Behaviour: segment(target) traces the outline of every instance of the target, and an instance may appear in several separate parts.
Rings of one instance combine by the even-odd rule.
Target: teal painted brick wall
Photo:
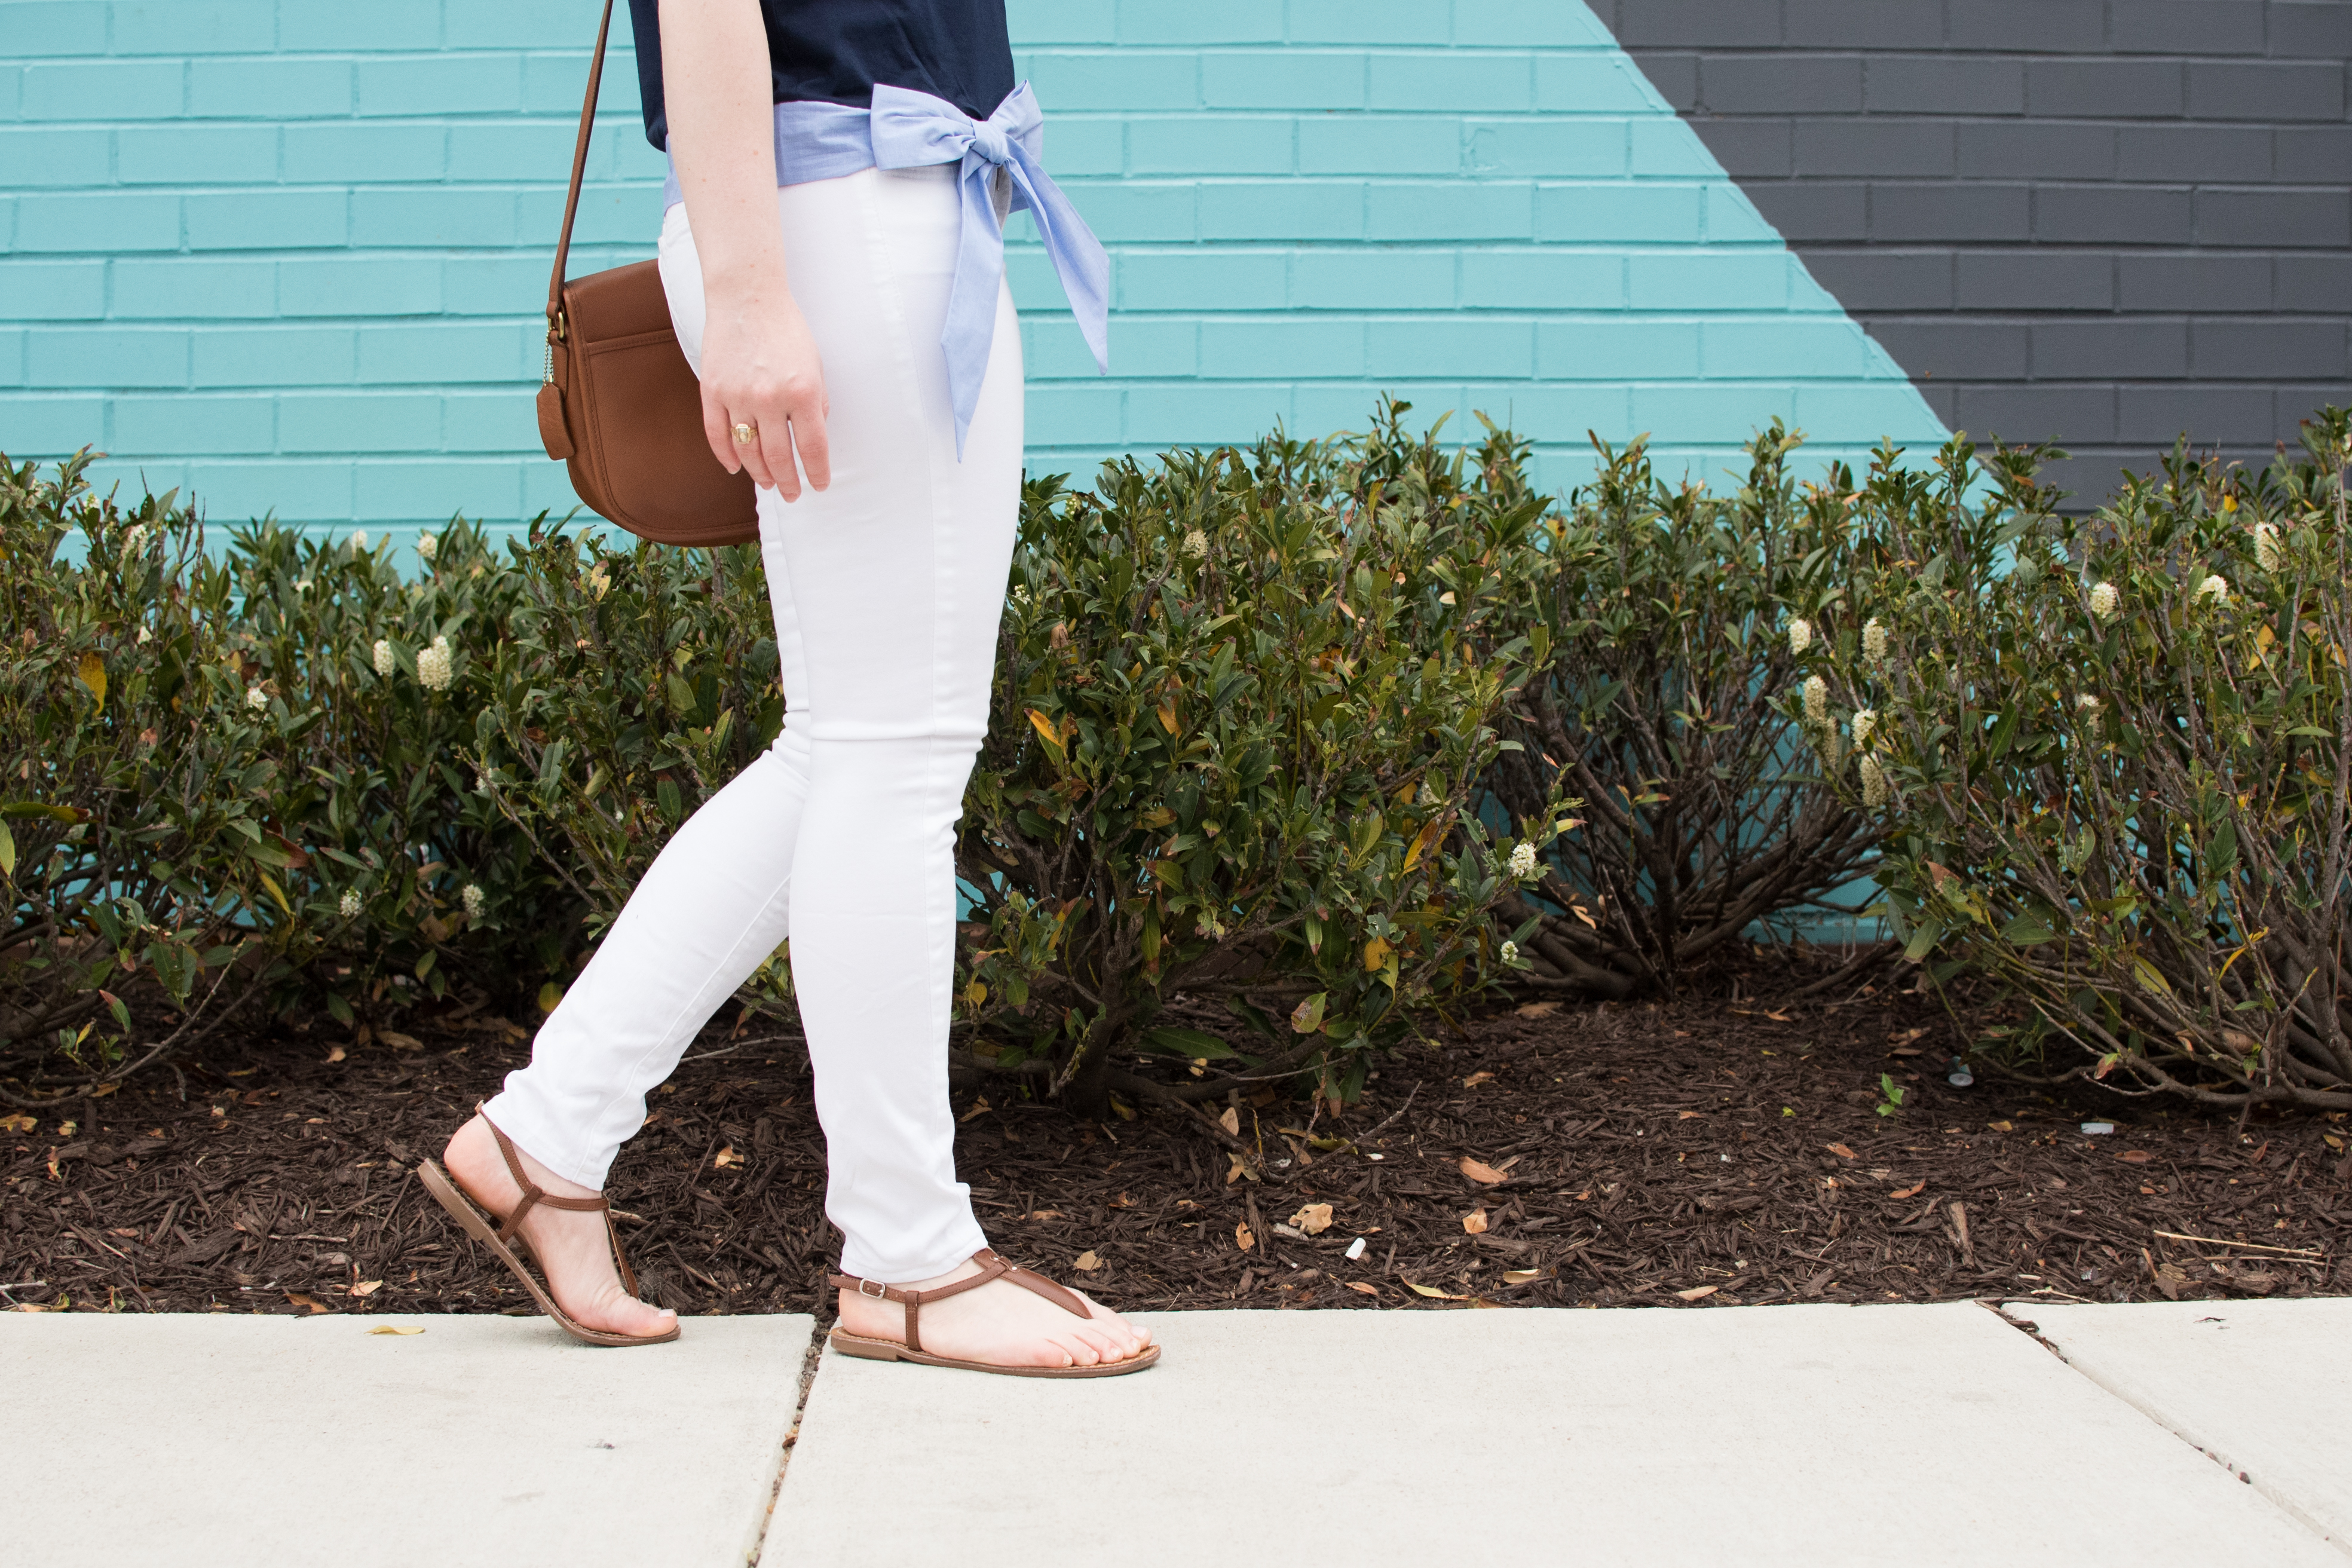
[[[1114,256],[1113,376],[1097,377],[1042,256],[1016,219],[1010,271],[1025,321],[1032,467],[1086,468],[1110,453],[1251,437],[1278,421],[1303,434],[1358,426],[1384,390],[1430,414],[1485,411],[1537,439],[1545,482],[1562,487],[1587,472],[1586,429],[1618,441],[1644,429],[1669,461],[1717,471],[1752,426],[1779,414],[1811,430],[1818,453],[1860,454],[1882,434],[1923,443],[1944,433],[1899,371],[1822,290],[1582,4],[1563,0],[1013,0],[1016,55],[1048,111],[1047,159]],[[540,371],[538,312],[595,7],[587,0],[415,1],[368,13],[302,0],[0,0],[0,447],[21,458],[100,446],[108,474],[193,489],[216,520],[274,510],[289,521],[406,532],[459,511],[499,521],[573,504],[562,468],[539,454],[528,396]],[[583,271],[650,254],[661,165],[638,132],[633,59],[611,58],[573,260]]]

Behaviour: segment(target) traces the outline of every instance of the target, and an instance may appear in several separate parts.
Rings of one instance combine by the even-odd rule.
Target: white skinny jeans
[[[789,504],[762,488],[757,509],[788,711],[782,735],[683,826],[664,849],[487,1115],[554,1173],[601,1188],[618,1146],[644,1125],[646,1093],[667,1078],[701,1025],[787,936],[828,1152],[827,1216],[845,1235],[844,1270],[892,1283],[943,1275],[987,1243],[954,1169],[947,1064],[956,900],[951,842],[968,775],[985,730],[999,619],[1016,530],[1023,447],[1023,364],[1010,289],[1001,288],[989,367],[960,463],[940,338],[957,251],[959,213],[950,164],[783,186],[777,196],[791,286],[820,348],[828,395],[832,485]],[[664,219],[658,264],[681,346],[698,369],[706,310],[698,258],[682,205]]]

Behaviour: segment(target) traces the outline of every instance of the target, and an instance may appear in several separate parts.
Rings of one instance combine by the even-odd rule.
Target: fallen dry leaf
[[[1493,1080],[1495,1076],[1491,1071],[1480,1070],[1463,1079],[1463,1087],[1467,1089],[1475,1087],[1480,1084]]]
[[[1405,1280],[1407,1288],[1417,1294],[1426,1298],[1451,1300],[1462,1300],[1469,1299],[1465,1294],[1446,1292],[1437,1289]]]
[[[1531,1282],[1543,1277],[1544,1271],[1537,1268],[1507,1270],[1502,1277],[1505,1283],[1516,1285]]]
[[[403,1336],[422,1334],[427,1331],[422,1326],[404,1326],[385,1324],[373,1327],[364,1331],[371,1335]]]
[[[1890,1044],[1897,1046],[1907,1045],[1925,1037],[1929,1031],[1928,1026],[1918,1026],[1906,1030],[1890,1033],[1887,1037]]]
[[[287,1299],[291,1304],[308,1309],[313,1315],[329,1312],[331,1309],[310,1294],[297,1292],[285,1292]]]
[[[1525,1017],[1538,1017],[1548,1016],[1558,1010],[1559,1004],[1549,1001],[1522,1005],[1515,1009],[1515,1016]]]
[[[11,1114],[0,1117],[0,1132],[29,1134],[37,1130],[38,1124],[36,1119],[26,1114]]]
[[[1333,1208],[1329,1203],[1316,1203],[1303,1205],[1287,1222],[1308,1236],[1319,1235],[1333,1224]]]
[[[1686,1301],[1696,1301],[1714,1293],[1721,1288],[1712,1283],[1677,1291],[1674,1293],[1677,1299]]]
[[[1244,1222],[1236,1224],[1234,1235],[1238,1249],[1247,1253],[1255,1247],[1255,1238],[1248,1225]]]
[[[132,1227],[116,1227],[109,1229],[108,1234],[120,1237],[137,1239],[142,1234],[139,1229]]]
[[[1484,1234],[1489,1229],[1489,1219],[1486,1211],[1482,1208],[1465,1215],[1461,1221],[1464,1232],[1474,1235]]]
[[[1683,1120],[1700,1119],[1704,1113],[1693,1110],[1685,1110],[1678,1113],[1677,1120]]]
[[[1477,1183],[1487,1184],[1497,1184],[1507,1180],[1507,1173],[1465,1155],[1460,1161],[1458,1168],[1465,1176]]]
[[[330,1056],[325,1059],[328,1065],[341,1062],[347,1058],[348,1054],[343,1047],[339,1044],[331,1047]]]
[[[1018,1217],[1033,1221],[1041,1221],[1062,1218],[1064,1215],[1062,1211],[1048,1209],[1032,1211]]]
[[[1380,1292],[1375,1285],[1362,1281],[1350,1281],[1346,1283],[1348,1289],[1364,1295],[1377,1297]]]
[[[714,1168],[724,1169],[741,1165],[744,1162],[730,1144],[722,1147],[714,1157]]]
[[[423,1043],[413,1036],[399,1032],[385,1030],[378,1033],[377,1037],[394,1049],[407,1051],[423,1049]]]
[[[1762,1016],[1773,1021],[1784,1023],[1790,1023],[1794,1021],[1791,1016],[1784,1012],[1775,1011],[1768,1011]]]
[[[1130,1208],[1136,1206],[1136,1201],[1127,1192],[1121,1192],[1118,1196],[1108,1202],[1108,1206],[1116,1209]]]
[[[1088,1249],[1073,1261],[1073,1268],[1082,1271],[1091,1272],[1099,1269],[1102,1266],[1102,1260],[1095,1251]]]
[[[1230,1135],[1238,1136],[1240,1122],[1237,1107],[1229,1106],[1218,1119],[1218,1123]]]
[[[372,1294],[381,1288],[384,1282],[381,1279],[357,1281],[349,1288],[349,1295],[357,1298],[364,1298]]]
[[[2140,1150],[2129,1150],[2119,1152],[2117,1158],[2126,1163],[2143,1164],[2150,1163],[2156,1158],[2151,1152]]]
[[[978,1097],[971,1110],[959,1119],[960,1121],[967,1121],[989,1111],[992,1108],[985,1097]]]
[[[1854,1160],[1858,1157],[1853,1150],[1843,1142],[1834,1142],[1825,1146],[1827,1151],[1843,1159],[1850,1161]]]
[[[2001,1132],[2009,1132],[2014,1131],[2014,1126],[2012,1122],[2007,1120],[1988,1122],[1987,1126],[1990,1130]]]
[[[1897,1200],[1905,1200],[1917,1195],[1926,1186],[1927,1183],[1923,1179],[1914,1185],[1891,1192],[1889,1196]]]

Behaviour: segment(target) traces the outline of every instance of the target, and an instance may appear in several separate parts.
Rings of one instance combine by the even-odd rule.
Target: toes
[[[1093,1365],[1109,1359],[1105,1347],[1096,1344],[1087,1337],[1083,1330],[1073,1330],[1055,1336],[1055,1342],[1069,1358],[1068,1364]]]

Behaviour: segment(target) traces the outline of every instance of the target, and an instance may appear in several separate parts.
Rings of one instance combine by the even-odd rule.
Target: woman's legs
[[[954,938],[953,830],[972,760],[985,730],[999,613],[1017,522],[1022,435],[1020,342],[1008,291],[1001,291],[994,352],[961,462],[955,448],[939,340],[955,256],[957,211],[946,169],[864,174],[779,192],[791,285],[824,356],[834,482],[790,505],[761,490],[761,525],[788,705],[784,736],[680,829],[488,1113],[549,1173],[593,1188],[700,1024],[788,932],[831,1164],[826,1213],[845,1234],[845,1270],[896,1284],[952,1279],[984,1241],[954,1170],[945,1058]],[[1017,1288],[991,1285],[927,1312],[926,1338],[984,1359],[1048,1361],[1123,1353],[1136,1342],[1123,1329],[1080,1324]],[[682,346],[698,356],[703,321],[699,265],[679,208],[664,226],[662,269]],[[503,1191],[497,1172],[457,1176],[491,1202]],[[1076,1328],[1035,1321],[1024,1302]]]

